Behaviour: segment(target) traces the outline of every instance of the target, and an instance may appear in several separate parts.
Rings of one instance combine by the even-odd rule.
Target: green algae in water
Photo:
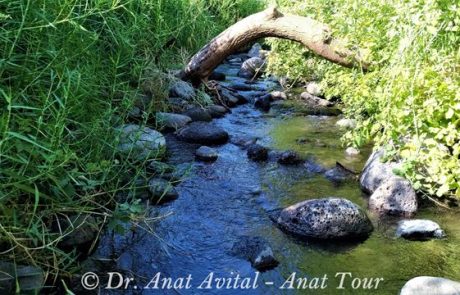
[[[294,269],[300,270],[298,275],[304,277],[321,277],[328,274],[328,287],[324,290],[279,290],[281,294],[398,294],[404,283],[416,276],[434,276],[443,277],[460,281],[460,212],[456,210],[444,210],[436,208],[424,208],[418,213],[417,218],[427,218],[439,223],[448,235],[446,239],[425,241],[410,241],[395,238],[396,219],[384,221],[368,212],[375,228],[373,234],[364,242],[349,246],[328,242],[318,245],[310,243],[302,243],[290,238],[286,238],[286,234],[272,228],[267,230],[274,246],[284,249],[278,253],[280,260],[289,262],[279,266],[284,278],[288,278]],[[334,125],[338,118],[306,116],[308,117],[297,117],[277,122],[272,131],[273,147],[277,149],[293,149],[304,157],[313,156],[320,164],[330,167],[338,161],[360,172],[371,149],[365,149],[360,158],[348,159],[344,154],[344,150],[339,143],[342,132]],[[346,182],[340,185],[334,184],[320,175],[305,175],[300,178],[298,174],[281,178],[279,174],[270,171],[264,174],[265,183],[269,188],[265,190],[268,198],[278,203],[280,207],[285,207],[304,200],[331,196],[344,197],[367,209],[367,197],[361,192],[358,182]],[[347,277],[345,285],[346,289],[338,290],[339,280],[335,275],[340,272],[351,272],[353,277],[366,278],[384,278],[377,290],[352,289],[351,280]],[[310,140],[300,144],[296,141],[300,138],[305,138]]]
[[[318,163],[327,167],[333,167],[337,160],[349,168],[357,171],[361,170],[371,150],[370,146],[361,149],[361,154],[353,157],[349,157],[345,155],[345,150],[340,139],[344,131],[335,125],[338,120],[338,117],[324,116],[306,116],[304,117],[295,117],[284,120],[277,121],[272,130],[271,135],[273,139],[273,147],[282,150],[291,149],[306,157],[313,156]]]

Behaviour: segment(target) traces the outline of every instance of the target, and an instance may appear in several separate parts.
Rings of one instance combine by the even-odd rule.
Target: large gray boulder
[[[179,139],[186,142],[207,145],[211,145],[222,144],[227,142],[229,137],[227,132],[220,128],[215,126],[210,123],[204,122],[193,122],[188,125],[177,132],[177,135]]]
[[[416,277],[408,281],[403,287],[399,295],[460,295],[460,282],[453,281],[445,278],[437,277],[423,276],[419,276],[421,277]]]
[[[367,161],[363,170],[360,177],[360,184],[363,191],[370,194],[374,192],[382,183],[392,178],[397,177],[393,172],[393,169],[397,168],[400,164],[393,162],[381,162],[384,152],[383,150],[378,150],[373,152]]]
[[[303,238],[324,239],[356,239],[368,237],[373,230],[373,225],[362,208],[348,200],[341,198],[330,197],[332,198],[315,199],[304,201],[288,207],[278,212],[271,216],[280,228],[290,233]]]
[[[156,115],[156,119],[157,123],[161,126],[163,126],[167,129],[175,129],[175,130],[179,129],[183,127],[192,121],[192,119],[188,116],[180,114],[172,113],[161,112],[157,112]]]
[[[163,156],[166,149],[166,141],[162,134],[152,129],[133,124],[128,124],[117,128],[117,132],[119,133],[120,139],[117,149],[119,153],[127,157],[141,161],[147,160],[151,158],[159,157]]]
[[[383,182],[374,192],[369,199],[369,209],[388,215],[401,216],[405,216],[409,217],[415,214],[417,210],[417,197],[415,192],[408,181],[398,177],[393,177],[388,180]]]
[[[178,97],[183,99],[187,101],[190,101],[194,99],[196,95],[196,91],[195,90],[191,84],[181,80],[180,80],[173,82],[169,89],[169,96],[172,97]]]
[[[412,220],[403,220],[398,223],[396,234],[397,237],[401,237],[406,239],[415,240],[425,240],[435,238],[439,239],[446,237],[445,233],[437,223],[433,221],[424,219],[416,219]]]
[[[212,118],[220,118],[226,116],[224,115],[230,111],[226,108],[222,106],[218,105],[212,105],[206,108],[207,112],[211,115]]]

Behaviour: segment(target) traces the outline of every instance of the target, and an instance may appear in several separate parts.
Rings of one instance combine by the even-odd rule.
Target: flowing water
[[[344,197],[366,208],[366,197],[361,193],[358,182],[349,182],[337,185],[329,181],[321,174],[309,173],[303,165],[293,166],[282,166],[274,161],[256,163],[247,159],[246,152],[235,143],[242,139],[258,138],[258,143],[276,150],[293,149],[305,158],[327,167],[334,167],[336,160],[356,171],[361,171],[370,150],[365,148],[360,156],[353,158],[345,156],[340,137],[343,132],[335,126],[337,117],[305,116],[294,113],[273,110],[268,113],[263,113],[246,104],[233,109],[231,114],[212,122],[227,131],[231,137],[230,143],[217,147],[220,156],[215,163],[194,162],[193,152],[197,146],[176,141],[173,135],[167,135],[171,153],[170,162],[176,164],[187,163],[191,164],[191,174],[177,187],[180,197],[172,203],[150,208],[150,216],[158,219],[150,224],[154,234],[137,227],[130,228],[123,234],[108,233],[103,236],[95,257],[117,258],[117,266],[111,270],[123,270],[136,279],[137,289],[130,288],[129,292],[136,294],[397,294],[406,281],[413,277],[422,275],[439,276],[460,280],[460,213],[430,208],[422,209],[417,217],[429,218],[439,223],[449,235],[447,239],[422,242],[408,241],[394,238],[395,220],[382,221],[369,213],[375,225],[374,233],[362,243],[346,244],[338,242],[322,243],[311,243],[297,241],[278,229],[269,218],[267,211],[308,199],[332,196]],[[233,278],[237,276],[254,278],[256,274],[249,261],[233,256],[229,251],[241,236],[262,236],[269,242],[280,264],[272,270],[260,273],[258,279],[258,288],[247,290],[202,290],[196,289],[211,272],[216,277]],[[192,289],[168,290],[139,290],[140,286],[145,286],[158,271],[165,277],[177,278],[191,276]],[[322,290],[300,290],[278,289],[294,271],[299,276],[309,278],[328,276],[327,287]],[[344,289],[338,289],[340,282],[336,275],[340,272],[350,272],[354,278],[384,278],[376,290],[352,289],[351,280],[348,275],[343,285]],[[101,293],[118,293],[103,289]]]

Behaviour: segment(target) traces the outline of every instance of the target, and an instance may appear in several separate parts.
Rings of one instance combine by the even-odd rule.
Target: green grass
[[[118,192],[132,190],[134,176],[145,174],[140,164],[117,158],[114,150],[115,140],[114,126],[124,122],[136,96],[145,93],[154,97],[152,111],[163,108],[168,86],[168,76],[162,73],[168,69],[180,68],[189,56],[227,26],[241,17],[260,9],[260,1],[152,0],[127,1],[107,0],[0,0],[0,217],[0,249],[3,259],[13,260],[18,263],[38,265],[46,270],[52,278],[74,266],[75,254],[63,252],[56,247],[61,235],[50,232],[51,223],[59,216],[66,216],[78,213],[88,213],[103,217],[122,211],[113,198]]]

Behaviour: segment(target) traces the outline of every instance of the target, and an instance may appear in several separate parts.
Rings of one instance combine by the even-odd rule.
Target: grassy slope
[[[123,175],[129,173],[133,175],[143,174],[138,165],[116,159],[113,151],[114,141],[113,126],[123,121],[142,85],[153,94],[158,108],[167,93],[167,82],[159,72],[165,69],[177,67],[208,40],[237,19],[258,9],[259,1],[181,0],[150,0],[128,1],[106,0],[89,1],[85,0],[0,0],[0,217],[0,251],[6,251],[1,259],[13,259],[20,263],[39,265],[54,274],[71,266],[74,256],[61,252],[55,246],[60,236],[48,231],[54,217],[82,212],[129,215],[130,207],[115,207],[114,196],[118,191],[133,189],[133,182],[122,183]]]

